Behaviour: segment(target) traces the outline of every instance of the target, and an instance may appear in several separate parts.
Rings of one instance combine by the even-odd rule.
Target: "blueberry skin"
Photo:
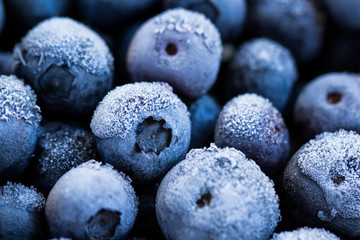
[[[45,214],[48,222],[49,230],[53,237],[69,237],[74,240],[81,239],[107,239],[112,240],[119,239],[123,239],[131,229],[137,213],[137,200],[134,190],[130,184],[131,180],[121,173],[117,172],[109,165],[100,165],[102,164],[93,160],[82,164],[66,173],[60,178],[51,191],[47,200],[45,208]]]
[[[270,240],[290,240],[294,239],[301,240],[339,240],[341,239],[332,233],[324,229],[303,227],[293,231],[288,231],[275,234],[274,235]]]
[[[10,76],[0,75],[0,153],[0,183],[19,175],[23,172],[28,165],[31,157],[35,150],[40,121],[41,120],[40,109],[36,104],[36,96],[30,87],[14,76]]]
[[[24,78],[34,89],[39,96],[42,106],[52,112],[70,113],[73,115],[80,115],[87,114],[93,111],[98,103],[110,89],[112,85],[113,67],[113,58],[109,49],[101,38],[94,32],[86,26],[71,19],[55,17],[42,22],[29,31],[19,44],[16,45],[14,49],[15,60],[17,61],[16,74]]]
[[[272,38],[291,50],[294,55],[299,62],[309,62],[317,56],[322,46],[323,39],[324,25],[318,11],[314,8],[313,3],[309,0],[254,0],[249,1],[248,12],[248,28],[254,35]]]
[[[205,95],[191,104],[189,108],[191,124],[191,134],[190,149],[195,148],[200,148],[208,145],[213,137],[215,127],[217,119],[221,109],[220,105],[214,97],[210,95]]]
[[[43,213],[45,205],[45,200],[42,194],[37,192],[35,188],[31,187],[26,187],[23,185],[9,182],[5,185],[0,187],[0,239],[5,240],[21,240],[44,239],[44,231],[43,226],[45,223],[45,219]]]
[[[282,111],[286,105],[290,95],[293,86],[297,79],[297,69],[295,61],[288,50],[276,42],[265,38],[258,38],[243,43],[237,50],[230,64],[229,71],[229,88],[233,96],[242,93],[249,92],[256,93],[270,100],[276,108]]]
[[[184,8],[202,13],[212,21],[220,31],[223,41],[232,41],[237,39],[242,31],[245,22],[247,9],[247,4],[245,0],[164,0],[164,4],[163,4],[166,9],[169,8],[183,7]]]
[[[10,52],[0,51],[0,75],[14,75],[15,73],[15,60],[13,55],[12,52]]]
[[[103,160],[129,175],[132,179],[141,182],[151,181],[163,175],[184,157],[189,147],[191,132],[191,125],[186,105],[173,93],[171,88],[168,84],[156,82],[154,83],[143,82],[123,85],[109,92],[108,94],[99,105],[94,113],[90,126],[95,137],[97,148]]]
[[[341,129],[352,130],[360,132],[360,112],[357,110],[360,109],[360,98],[359,94],[360,90],[360,76],[355,74],[343,73],[327,73],[316,78],[305,86],[300,93],[296,101],[294,108],[294,121],[299,128],[302,135],[307,139],[313,138],[317,134],[327,131],[332,132]]]
[[[310,227],[322,227],[328,229],[342,237],[353,239],[360,237],[360,210],[360,199],[359,188],[360,180],[359,176],[360,162],[360,135],[352,131],[339,130],[338,132],[332,133],[326,132],[316,136],[316,139],[311,140],[298,150],[288,163],[285,169],[282,185],[289,211],[291,215],[298,223],[305,224]]]
[[[219,115],[215,129],[215,143],[220,147],[233,147],[243,152],[249,158],[255,161],[267,175],[272,176],[278,172],[287,162],[290,149],[289,133],[282,117],[278,110],[272,105],[270,101],[256,94],[244,94],[236,97],[229,101],[223,108]]]
[[[252,160],[247,159],[244,154],[233,148],[218,148],[213,144],[208,148],[191,150],[183,161],[174,167],[163,179],[157,192],[156,207],[157,219],[166,239],[268,239],[273,232],[280,217],[278,198],[274,189],[273,183]]]
[[[59,122],[50,122],[43,126],[38,138],[38,144],[35,153],[35,157],[32,161],[33,169],[31,173],[33,180],[33,185],[39,189],[43,193],[47,195],[60,177],[72,168],[92,159],[96,159],[96,145],[92,134],[86,130],[81,128]]]
[[[143,81],[160,81],[167,82],[173,87],[175,92],[183,98],[197,99],[206,93],[216,81],[220,65],[222,46],[219,32],[211,22],[200,13],[179,8],[172,10],[168,10],[150,19],[142,25],[133,38],[128,51],[127,60],[127,65],[132,81],[136,82]]]
[[[10,18],[13,19],[21,24],[21,27],[31,27],[35,25],[41,21],[55,16],[60,16],[66,13],[70,5],[70,0],[5,0],[6,9],[9,13]]]
[[[325,0],[323,1],[327,8],[331,16],[337,24],[349,30],[351,30],[355,31],[360,29],[360,16],[359,18],[358,13],[360,10],[360,2],[355,0],[344,0],[340,1],[332,0]]]

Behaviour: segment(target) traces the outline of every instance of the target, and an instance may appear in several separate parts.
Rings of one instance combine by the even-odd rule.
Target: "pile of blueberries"
[[[323,240],[360,238],[360,74],[360,2],[356,0],[0,0],[0,239],[5,240],[83,240],[222,239]]]

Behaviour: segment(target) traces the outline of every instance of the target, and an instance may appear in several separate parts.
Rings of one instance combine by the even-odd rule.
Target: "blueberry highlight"
[[[168,10],[150,19],[143,24],[135,34],[131,41],[128,51],[127,58],[127,66],[132,81],[137,82],[146,81],[150,82],[157,81],[167,82],[173,87],[175,92],[185,99],[195,99],[200,97],[206,93],[212,86],[215,82],[219,71],[222,48],[222,44],[219,33],[215,26],[202,14],[179,8],[172,10]]]
[[[63,113],[79,115],[88,114],[93,111],[98,103],[110,89],[112,85],[113,69],[113,58],[109,49],[101,38],[94,32],[86,26],[71,19],[55,17],[44,21],[37,25],[27,33],[20,43],[15,46],[14,51],[16,64],[16,74],[24,78],[34,89],[39,96],[40,104],[48,111],[55,113]]]
[[[304,227],[293,231],[287,231],[275,234],[274,235],[270,240],[289,240],[293,239],[302,240],[339,240],[341,239],[332,233],[324,229],[318,228],[312,228]]]
[[[186,158],[169,171],[163,179],[158,189],[156,201],[156,213],[159,224],[166,239],[269,239],[279,221],[280,215],[278,197],[275,192],[273,183],[260,169],[254,161],[247,159],[243,153],[233,148],[219,148],[212,144],[209,148],[193,149],[187,154]]]

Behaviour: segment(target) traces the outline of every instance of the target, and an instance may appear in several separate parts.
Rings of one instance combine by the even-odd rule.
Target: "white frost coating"
[[[319,212],[318,217],[324,220],[330,221],[336,217],[341,217],[349,219],[354,219],[360,217],[360,183],[360,135],[353,131],[340,130],[334,133],[326,132],[317,136],[316,139],[311,140],[298,151],[296,160],[301,173],[312,179],[322,190],[330,213]]]
[[[24,120],[25,122],[38,126],[41,120],[40,109],[36,104],[36,96],[34,92],[29,85],[24,85],[24,82],[13,75],[9,76],[2,75],[0,78],[0,121],[8,121],[12,117],[18,120]]]
[[[44,57],[54,58],[64,62],[67,66],[76,65],[81,67],[87,72],[98,75],[105,74],[110,74],[112,66],[113,58],[108,47],[102,38],[88,27],[69,18],[59,17],[54,17],[40,23],[28,32],[27,34],[22,40],[19,47],[26,52],[26,55],[35,56],[39,56],[39,66]],[[21,56],[21,51],[15,51],[17,57],[24,63],[25,56]]]
[[[0,206],[7,206],[21,209],[31,211],[42,211],[45,206],[45,199],[42,194],[37,192],[35,188],[31,186],[30,188],[25,186],[21,184],[17,184],[9,182],[5,185],[0,187]]]
[[[270,239],[273,240],[290,240],[294,239],[299,240],[340,240],[340,238],[328,231],[324,229],[316,228],[311,228],[306,227],[291,231],[283,232],[276,234],[274,234],[273,238]]]
[[[219,31],[211,21],[202,14],[197,12],[188,10],[181,8],[176,9],[168,10],[159,15],[154,19],[154,23],[159,26],[155,29],[155,34],[162,34],[166,31],[172,31],[188,33],[199,35],[203,38],[203,42],[205,46],[210,52],[220,54],[222,51],[222,43]]]
[[[137,82],[139,83],[128,84],[118,87],[108,93],[98,106],[94,113],[90,126],[95,136],[102,138],[118,137],[125,138],[127,133],[132,129],[133,125],[139,121],[140,113],[147,112],[153,112],[166,111],[167,109],[178,108],[182,109],[183,112],[188,114],[186,105],[171,91],[171,88],[168,84],[155,82],[154,83],[144,82]]]

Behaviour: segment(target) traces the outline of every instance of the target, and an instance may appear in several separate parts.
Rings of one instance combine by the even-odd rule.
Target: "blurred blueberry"
[[[163,179],[157,193],[156,210],[158,222],[166,239],[240,239],[268,239],[273,232],[279,220],[280,216],[278,197],[274,189],[274,184],[260,169],[253,161],[246,158],[244,154],[233,148],[220,149],[213,144],[209,148],[191,150],[187,155],[185,160],[176,165]]]
[[[53,237],[69,237],[74,240],[81,239],[121,239],[125,237],[132,227],[137,213],[137,201],[134,190],[130,184],[130,179],[126,178],[123,174],[116,171],[109,165],[100,165],[102,164],[93,160],[82,164],[63,175],[54,186],[50,193],[46,203],[45,212],[50,232]]]
[[[232,96],[237,95],[240,93],[250,92],[259,94],[268,99],[281,111],[283,110],[286,105],[292,90],[293,85],[297,79],[297,69],[296,64],[290,52],[285,48],[276,42],[265,38],[259,38],[243,43],[238,49],[230,64],[229,71],[229,81],[228,86]]]
[[[2,31],[5,24],[5,22],[6,18],[4,5],[3,0],[0,0],[0,32]]]
[[[294,109],[294,121],[299,128],[299,132],[307,139],[314,137],[317,134],[327,131],[333,132],[340,129],[353,130],[360,132],[360,94],[360,76],[358,75],[346,73],[328,73],[318,77],[305,86],[300,93],[296,101]]]
[[[16,73],[30,83],[38,95],[42,105],[46,110],[77,115],[87,114],[93,111],[98,103],[110,89],[112,85],[113,67],[113,59],[109,49],[105,43],[95,32],[83,25],[69,18],[59,18],[55,17],[44,21],[36,26],[23,38],[21,42],[15,46],[14,52],[17,63]]]
[[[216,26],[219,30],[224,41],[231,41],[237,39],[242,31],[246,16],[247,5],[246,0],[164,0],[164,8],[172,8],[181,7],[186,8],[190,10],[197,11],[202,13],[210,19]]]
[[[284,121],[280,113],[272,104],[269,100],[255,94],[244,94],[236,97],[229,101],[223,108],[220,113],[216,124],[215,133],[215,143],[221,147],[233,147],[243,152],[249,158],[256,162],[267,175],[272,176],[281,170],[288,160],[290,147],[289,134]]]
[[[95,142],[91,133],[84,129],[59,122],[50,122],[43,126],[42,130],[38,139],[38,143],[35,154],[35,157],[32,161],[33,168],[30,174],[32,175],[34,186],[38,188],[41,192],[47,195],[58,179],[64,174],[72,168],[92,159],[96,159],[96,149]]]
[[[319,135],[315,139],[310,141],[298,150],[288,163],[285,169],[283,181],[283,186],[286,202],[285,202],[291,215],[299,224],[306,225],[310,227],[323,227],[332,231],[342,237],[349,239],[355,239],[360,237],[360,196],[359,192],[360,176],[360,135],[351,131],[339,130],[338,132],[332,133],[327,132]]]
[[[191,104],[189,108],[191,124],[191,136],[190,149],[195,148],[201,148],[209,145],[213,138],[216,123],[221,107],[215,98],[210,95],[205,95]]]
[[[21,184],[15,184],[8,181],[7,185],[0,186],[0,239],[5,240],[21,240],[44,239],[46,230],[44,229],[45,221],[44,215],[45,200],[42,194],[37,192],[35,188],[32,187],[28,188]]]
[[[270,240],[294,240],[292,239],[301,240],[340,240],[340,238],[328,231],[324,229],[303,227],[293,231],[288,231],[275,234],[274,235]]]
[[[20,175],[28,165],[31,157],[35,150],[40,121],[41,119],[40,110],[36,103],[36,96],[30,87],[14,76],[9,76],[1,75],[0,78],[0,159],[0,182],[3,182],[10,178]]]
[[[13,55],[12,52],[8,52],[0,51],[0,75],[11,75],[15,74],[15,60]]]
[[[360,11],[360,2],[357,0],[340,0],[342,1],[334,0],[323,0],[323,1],[327,8],[331,16],[337,24],[347,29],[352,30],[360,30],[360,15],[358,14]]]
[[[165,83],[153,83],[143,82],[123,85],[109,92],[97,108],[93,116],[91,123],[91,129],[95,136],[98,150],[103,160],[130,175],[133,180],[142,181],[148,181],[160,177],[184,157],[188,149],[191,132],[191,125],[186,105],[171,91],[171,87]]]
[[[323,23],[318,11],[310,0],[249,0],[248,17],[248,30],[257,36],[262,36],[271,38],[277,41],[286,47],[290,49],[299,62],[308,62],[317,56],[322,46],[323,40],[323,34],[324,28]]]
[[[221,59],[222,45],[219,32],[213,24],[206,18],[202,14],[195,12],[179,8],[174,10],[168,10],[150,19],[142,25],[133,38],[128,51],[127,60],[127,65],[132,81],[162,81],[167,82],[174,87],[174,91],[182,97],[185,98],[195,99],[205,94],[212,86],[215,82],[218,74]]]

